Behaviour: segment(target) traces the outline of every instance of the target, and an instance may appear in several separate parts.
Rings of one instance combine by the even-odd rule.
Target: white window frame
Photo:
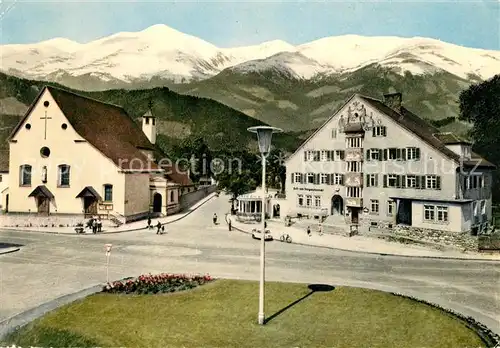
[[[377,187],[378,181],[378,174],[368,174],[368,183],[367,187]]]
[[[321,196],[314,196],[314,205],[316,208],[320,208],[321,206]]]
[[[390,216],[394,216],[395,212],[395,201],[393,200],[388,200],[387,203],[387,215]]]
[[[320,161],[325,162],[328,160],[328,151],[326,150],[321,150],[320,157]]]
[[[354,161],[349,161],[347,162],[346,163],[346,171],[349,172],[355,172],[357,173],[362,172],[362,162]]]
[[[307,173],[306,178],[306,183],[309,184],[314,184],[314,180],[315,174],[313,173]]]
[[[397,186],[397,174],[388,174],[387,177],[387,187],[390,188],[396,188]],[[390,185],[392,179],[394,181],[394,185]]]
[[[301,177],[302,177],[301,173],[294,173],[294,183],[301,183],[302,179]]]
[[[333,184],[336,185],[340,185],[344,184],[342,182],[342,174],[334,174],[333,177]]]
[[[320,176],[320,183],[323,184],[327,184],[328,174],[321,173]]]
[[[346,147],[349,148],[362,148],[362,138],[360,137],[349,137],[347,138],[346,139]]]
[[[406,160],[416,160],[417,158],[416,153],[417,155],[417,147],[407,147],[406,152]]]
[[[297,206],[302,207],[304,206],[304,196],[302,194],[298,194],[297,197]]]
[[[368,157],[370,157],[366,160],[373,160],[377,161],[381,160],[380,151],[379,149],[369,149],[368,152]]]
[[[434,222],[435,220],[435,206],[433,205],[425,205],[423,206],[424,212],[423,217],[424,221],[429,222]],[[430,215],[427,215],[428,214]]]
[[[372,132],[372,136],[376,137],[380,137],[387,136],[387,131],[386,126],[375,126]],[[385,131],[382,131],[383,130]]]
[[[425,185],[426,189],[437,189],[437,176],[435,175],[426,175],[425,178]]]
[[[306,205],[307,207],[311,207],[312,205],[312,195],[306,195]]]
[[[378,214],[379,212],[379,200],[377,199],[371,199],[370,202],[370,213],[373,214]]]
[[[408,175],[406,176],[406,180],[405,187],[408,188],[416,188],[417,186],[416,175]]]
[[[346,194],[347,197],[350,198],[360,198],[361,196],[361,188],[359,187],[347,187]]]
[[[341,156],[342,150],[335,150],[335,155],[334,159],[335,161],[339,161],[342,160],[342,154]]]
[[[436,222],[445,223],[447,223],[449,218],[448,206],[436,206],[436,212],[435,214],[436,218]]]

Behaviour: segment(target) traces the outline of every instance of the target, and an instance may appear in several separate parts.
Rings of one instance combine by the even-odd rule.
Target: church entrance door
[[[341,196],[339,195],[334,195],[331,200],[331,215],[343,215],[343,200]]]
[[[40,195],[36,198],[37,200],[37,210],[38,214],[43,215],[49,215],[50,209],[50,202],[49,198]]]
[[[162,195],[159,193],[155,193],[153,197],[153,212],[157,213],[161,213],[162,205]]]
[[[85,215],[97,215],[97,206],[98,202],[96,198],[91,196],[85,196],[84,199],[84,209]]]

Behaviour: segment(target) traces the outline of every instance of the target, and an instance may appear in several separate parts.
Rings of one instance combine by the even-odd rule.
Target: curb
[[[369,254],[383,256],[399,257],[412,258],[431,259],[452,260],[466,261],[483,262],[495,262],[499,264],[500,260],[476,258],[455,257],[449,256],[437,256],[415,255],[405,255],[389,253],[374,252],[368,251],[358,251],[349,249],[345,249],[337,247],[328,246],[320,245],[315,245],[295,242],[292,238],[292,244],[320,248],[335,250],[354,253]],[[252,234],[249,232],[241,229],[232,225],[232,229],[247,234]],[[228,225],[227,217],[229,214],[228,212],[225,216],[225,220]]]
[[[4,338],[7,335],[52,311],[57,309],[65,305],[102,291],[103,285],[95,285],[91,287],[81,290],[77,292],[62,296],[31,309],[8,318],[0,322],[0,339]]]
[[[10,227],[0,227],[0,230],[4,230],[20,232],[35,233],[53,234],[62,235],[69,235],[73,236],[78,234],[75,233],[63,233],[55,231],[42,231],[34,230],[36,231],[18,229]],[[195,211],[213,198],[215,197],[215,193],[213,193],[204,198],[205,200],[193,209],[176,219],[167,222],[160,225],[167,225],[178,221],[186,217]],[[137,228],[125,230],[105,232],[99,233],[99,235],[103,235],[116,234],[120,233],[138,231],[146,229],[145,227],[140,227],[142,228]],[[85,233],[84,235],[93,235]]]
[[[0,255],[8,254],[11,253],[19,251],[21,249],[18,247],[13,247],[9,248],[5,248],[5,250],[0,249]]]

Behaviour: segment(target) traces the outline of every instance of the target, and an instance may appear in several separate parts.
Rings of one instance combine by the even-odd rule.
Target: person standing
[[[307,234],[310,238],[311,234],[311,230],[309,225],[307,228]]]
[[[147,223],[147,228],[150,229],[151,229],[151,218],[152,217],[148,216]]]
[[[160,221],[158,221],[157,226],[156,224],[157,230],[156,234],[160,234],[160,231],[162,227],[162,225]]]
[[[214,213],[213,218],[213,224],[216,225],[217,223],[217,215],[218,214]]]
[[[322,236],[323,234],[323,227],[321,221],[318,225],[318,230],[319,236]]]
[[[95,235],[97,232],[97,219],[93,218],[92,226],[92,230]]]
[[[97,232],[100,232],[98,233],[102,232],[102,222],[100,216],[98,216],[97,223]]]

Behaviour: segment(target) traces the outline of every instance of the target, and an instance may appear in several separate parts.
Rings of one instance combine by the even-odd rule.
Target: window
[[[366,186],[369,187],[377,187],[378,185],[378,174],[367,174],[366,178],[367,178],[366,182]]]
[[[306,206],[309,207],[312,205],[312,197],[311,195],[307,195],[306,198]]]
[[[174,191],[170,191],[170,202],[173,203],[174,201]]]
[[[389,216],[393,216],[395,213],[395,202],[392,200],[388,200],[387,203],[387,215]]]
[[[398,176],[395,174],[389,174],[387,177],[387,186],[390,187],[397,187],[398,185]]]
[[[377,200],[371,200],[371,213],[378,214],[379,212],[379,201]]]
[[[145,124],[149,124],[149,119],[147,116],[145,119]]]
[[[304,204],[304,200],[303,195],[298,195],[297,198],[297,203],[299,207],[302,207]]]
[[[321,150],[321,158],[320,158],[323,162],[328,160],[328,151],[325,150]]]
[[[315,201],[314,200],[315,204],[315,207],[319,208],[320,206],[321,208],[321,196],[316,196],[314,197]]]
[[[332,129],[331,133],[331,137],[334,138],[338,137],[337,136],[337,129]]]
[[[440,177],[439,177],[435,175],[427,175],[425,178],[425,188],[429,189],[433,189],[440,190]]]
[[[435,213],[434,206],[432,205],[424,205],[424,220],[427,221],[434,221],[435,217]]]
[[[415,147],[408,147],[406,150],[406,154],[407,160],[419,160],[420,158],[420,149]]]
[[[384,137],[387,135],[386,128],[385,126],[377,126],[372,129],[372,136],[375,137]]]
[[[440,222],[448,222],[448,207],[444,206],[436,206],[437,217],[437,221]]]
[[[409,188],[416,188],[417,186],[417,179],[415,175],[410,175],[406,176],[406,187]]]
[[[68,165],[63,164],[58,166],[58,186],[61,187],[69,187],[70,185],[70,166]]]
[[[381,150],[379,149],[368,149],[367,152],[367,160],[381,160]]]
[[[335,160],[343,160],[345,157],[345,152],[342,150],[336,150],[335,153]]]
[[[301,173],[294,173],[294,182],[297,183],[301,183],[302,179],[302,177]]]
[[[336,185],[343,185],[343,175],[341,174],[333,174],[332,181],[333,184]]]
[[[314,181],[314,175],[315,177],[314,173],[307,173],[307,183],[312,184],[316,183]]]
[[[110,184],[105,184],[104,187],[104,201],[108,202],[112,202],[113,198],[113,186]]]
[[[359,198],[361,195],[361,189],[358,187],[347,187],[347,197],[352,198]]]
[[[49,148],[47,147],[42,147],[40,150],[40,154],[42,158],[46,158],[49,157],[51,152]]]
[[[323,184],[328,184],[328,174],[320,174],[320,183]]]
[[[349,172],[360,172],[362,171],[362,167],[361,162],[347,162],[347,166],[346,171]]]
[[[486,202],[487,201],[483,200],[481,202],[481,214],[486,214]]]
[[[388,151],[388,159],[390,160],[394,160],[398,159],[397,154],[397,150],[399,149],[395,148],[389,148]]]
[[[347,144],[346,147],[349,148],[361,148],[362,146],[362,138],[356,137],[350,137],[345,140],[347,140]]]
[[[21,165],[20,168],[20,186],[31,186],[32,168],[30,165]]]
[[[478,215],[478,202],[476,201],[474,202],[473,203],[473,210],[474,216]]]

